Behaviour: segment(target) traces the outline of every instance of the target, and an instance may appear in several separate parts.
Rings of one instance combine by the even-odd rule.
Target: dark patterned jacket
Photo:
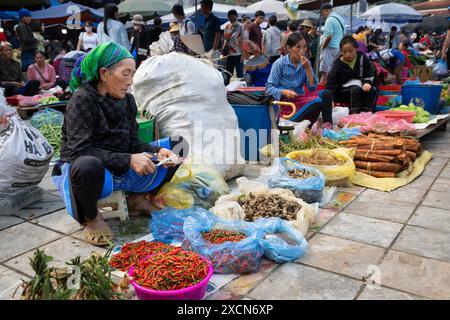
[[[116,175],[121,175],[127,172],[130,166],[130,160],[131,154],[145,152],[155,153],[159,151],[160,147],[153,147],[143,142],[139,141],[137,135],[138,125],[136,121],[137,107],[133,96],[129,93],[122,101],[107,95],[101,96],[92,84],[86,84],[76,91],[67,104],[62,131],[61,161],[70,162],[81,156],[94,156],[101,160],[106,168]]]

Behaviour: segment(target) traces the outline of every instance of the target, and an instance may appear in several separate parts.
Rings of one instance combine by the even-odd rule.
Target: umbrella
[[[152,15],[156,13],[168,13],[172,11],[172,7],[165,2],[161,0],[151,0],[153,1],[145,0],[126,0],[118,5],[120,15],[121,14],[128,14],[132,15],[136,14],[140,14],[144,16],[148,16]]]
[[[396,3],[388,3],[390,4],[379,5],[371,8],[361,15],[360,18],[366,20],[382,20],[392,22],[415,22],[422,21],[422,14],[408,6]]]
[[[318,10],[321,8],[322,4],[329,3],[332,1],[330,0],[295,0],[295,1],[298,5],[300,10]],[[333,2],[333,6],[338,7],[336,6],[350,5],[355,3],[359,1],[357,0],[334,0]]]
[[[438,16],[427,16],[429,17],[424,17],[423,21],[419,23],[411,23],[405,26],[404,29],[408,32],[415,31],[415,30],[419,31],[432,32],[443,32],[447,30],[447,27],[449,23],[448,20],[442,17]]]
[[[289,20],[289,14],[287,9],[282,1],[270,0],[263,0],[247,6],[247,9],[251,10],[257,12],[255,11],[261,10],[265,12],[275,12],[278,20]],[[318,20],[318,14],[308,11],[302,11],[296,14],[295,20],[311,19]]]

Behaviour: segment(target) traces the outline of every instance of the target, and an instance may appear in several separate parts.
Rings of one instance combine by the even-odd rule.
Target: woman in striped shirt
[[[328,123],[332,124],[332,97],[329,91],[316,92],[317,78],[314,74],[310,61],[305,56],[308,49],[307,42],[301,33],[293,32],[287,39],[286,46],[288,53],[273,64],[271,72],[266,85],[266,93],[277,100],[282,100],[292,102],[297,106],[297,111],[291,119],[298,122],[305,120],[309,120],[312,126],[317,120],[321,112],[324,123]],[[306,86],[308,93],[304,92]]]

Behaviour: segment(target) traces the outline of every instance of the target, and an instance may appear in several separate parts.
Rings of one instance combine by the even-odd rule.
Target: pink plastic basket
[[[209,270],[207,276],[202,281],[198,283],[193,286],[177,290],[160,291],[154,290],[138,285],[133,279],[130,281],[135,289],[137,295],[140,300],[200,300],[204,297],[209,281],[213,274],[213,266],[211,262],[206,258],[202,257],[203,260],[209,264]],[[129,269],[129,276],[133,277],[134,266]]]

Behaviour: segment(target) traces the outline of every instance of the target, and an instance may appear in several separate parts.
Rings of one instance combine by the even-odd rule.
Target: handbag
[[[228,56],[230,53],[230,46],[228,42],[228,40],[226,40],[222,49],[221,52],[223,56]],[[239,25],[239,23],[237,23],[235,27],[232,29],[230,38],[231,40],[231,36],[232,37],[236,30]]]

